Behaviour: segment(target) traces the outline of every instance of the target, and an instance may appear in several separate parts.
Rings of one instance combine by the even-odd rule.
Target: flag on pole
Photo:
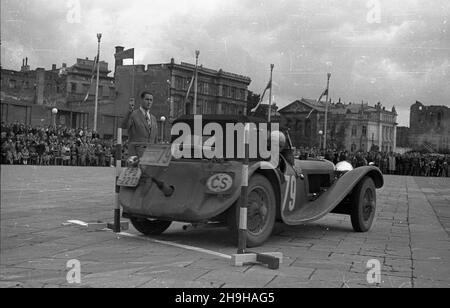
[[[191,90],[194,82],[195,76],[195,71],[194,74],[190,81],[190,82],[187,92],[185,99],[187,101],[189,97],[190,93]]]
[[[92,86],[94,80],[96,76],[96,68],[98,64],[98,54],[94,59],[93,69],[92,69],[90,82],[88,90],[84,99],[83,102],[84,103],[88,100]]]
[[[265,89],[262,95],[261,96],[260,100],[255,108],[254,107],[251,111],[251,113],[257,112],[256,111],[260,106],[264,98],[266,91],[272,87],[272,80],[270,80]]]
[[[115,54],[115,59],[118,60],[130,59],[134,59],[134,48],[133,48],[126,50]]]
[[[321,95],[317,101],[317,103],[321,102],[322,98],[328,94],[328,89],[325,89],[325,90]]]
[[[306,119],[310,119],[308,118],[310,117],[312,113],[315,109],[311,109],[311,110],[307,117],[306,118]]]

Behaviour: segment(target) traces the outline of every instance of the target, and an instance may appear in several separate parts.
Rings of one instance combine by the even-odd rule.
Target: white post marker
[[[239,201],[240,208],[239,217],[238,249],[237,254],[232,255],[232,262],[234,266],[242,266],[247,263],[259,263],[266,264],[271,269],[278,269],[280,263],[282,263],[282,253],[254,253],[246,251],[247,245],[247,239],[248,197],[249,173],[249,145],[250,123],[246,123],[244,133],[245,156],[242,168],[241,195]]]
[[[115,157],[116,161],[115,193],[114,206],[114,224],[108,224],[108,228],[112,230],[116,233],[120,233],[122,229],[128,229],[128,222],[121,222],[120,219],[121,210],[119,198],[120,186],[116,185],[122,169],[121,163],[122,159],[122,128],[118,128],[117,137],[117,141]]]

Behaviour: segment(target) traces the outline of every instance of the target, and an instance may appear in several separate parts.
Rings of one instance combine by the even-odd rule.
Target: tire
[[[376,209],[376,192],[375,185],[373,181],[370,177],[364,177],[356,187],[352,194],[351,199],[351,220],[352,226],[355,232],[368,232],[372,225],[375,217]]]
[[[257,174],[250,179],[248,189],[248,203],[247,226],[247,247],[250,248],[260,246],[268,239],[271,234],[274,227],[276,215],[276,202],[274,190],[268,179],[261,175]],[[236,202],[230,209],[227,216],[227,222],[228,226],[231,231],[234,242],[238,242],[239,226],[239,219],[240,207],[239,202]]]
[[[169,228],[172,222],[170,221],[153,220],[138,218],[130,218],[130,220],[132,224],[135,228],[136,230],[145,235],[159,235],[161,234]]]

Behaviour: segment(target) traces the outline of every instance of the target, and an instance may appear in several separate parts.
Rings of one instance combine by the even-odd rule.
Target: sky
[[[273,79],[273,96],[277,106],[283,107],[302,97],[317,99],[326,87],[327,72],[331,73],[329,97],[334,101],[375,104],[380,102],[389,109],[396,106],[399,126],[409,126],[409,107],[418,100],[427,105],[450,105],[450,0],[444,0],[235,0],[1,0],[1,68],[19,70],[24,57],[28,57],[31,68],[41,67],[50,68],[52,64],[75,64],[76,58],[95,57],[97,50],[97,33],[102,33],[101,59],[110,63],[110,68],[114,68],[114,47],[119,45],[128,48],[135,48],[137,64],[166,63],[173,57],[177,63],[184,62],[195,63],[195,50],[200,50],[199,64],[212,69],[220,69],[249,77],[253,80],[248,90],[261,94],[270,79],[270,64],[274,64]]]

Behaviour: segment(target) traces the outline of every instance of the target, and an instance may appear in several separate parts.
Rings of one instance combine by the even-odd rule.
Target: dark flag
[[[272,87],[272,80],[270,80],[265,89],[262,95],[261,96],[260,100],[255,108],[254,107],[251,111],[251,113],[257,112],[256,111],[260,106],[264,98],[266,91]]]
[[[326,89],[321,95],[317,101],[317,103],[321,102],[322,98],[328,94],[328,89]]]
[[[134,59],[134,48],[132,48],[115,54],[115,59],[118,60],[130,59]]]

